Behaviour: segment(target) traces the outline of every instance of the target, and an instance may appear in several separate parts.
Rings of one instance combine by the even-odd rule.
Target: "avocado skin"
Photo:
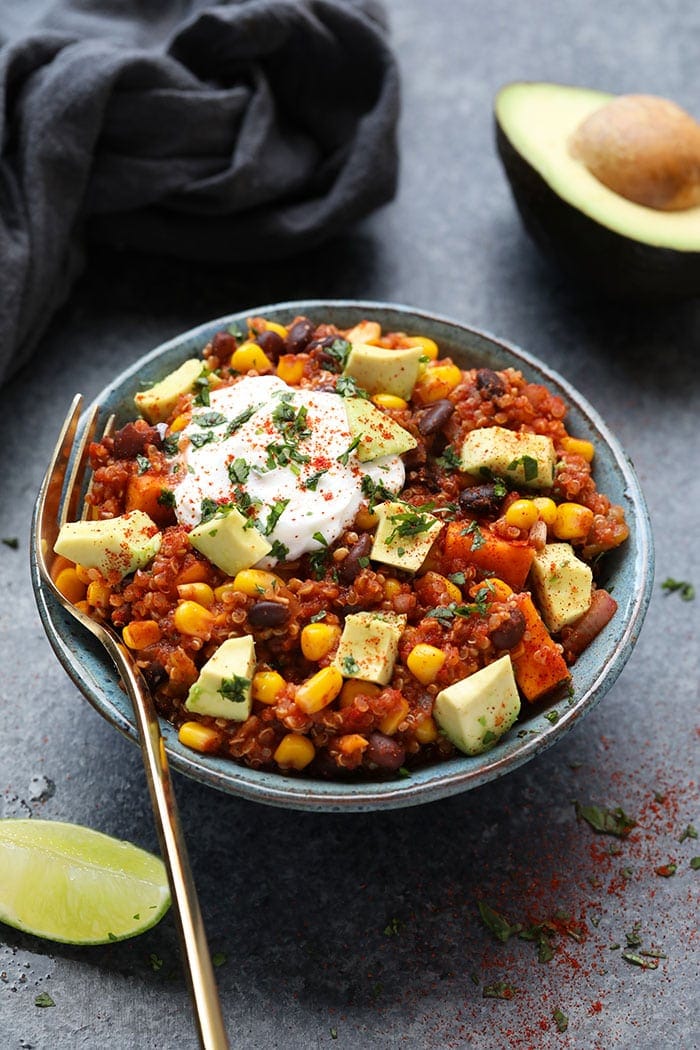
[[[700,296],[700,252],[684,252],[648,245],[610,230],[560,198],[542,177],[512,144],[496,119],[496,144],[516,204],[526,230],[544,254],[578,282],[613,300],[627,302],[659,303]]]

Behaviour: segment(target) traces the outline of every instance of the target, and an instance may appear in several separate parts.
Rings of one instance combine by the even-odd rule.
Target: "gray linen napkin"
[[[24,33],[5,30],[0,69],[0,382],[25,360],[79,272],[85,239],[193,260],[230,261],[278,258],[315,245],[393,197],[397,171],[398,78],[380,7],[372,0],[231,0],[218,3],[181,0],[61,0]],[[7,25],[0,6],[0,41]]]

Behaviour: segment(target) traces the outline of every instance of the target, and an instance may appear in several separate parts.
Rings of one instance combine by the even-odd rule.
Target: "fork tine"
[[[58,516],[59,527],[67,522],[75,520],[78,516],[78,510],[82,488],[88,461],[88,449],[95,435],[99,407],[95,406],[91,412],[87,420],[74,454]]]
[[[91,477],[83,502],[80,516],[82,520],[86,520],[90,510],[90,506],[87,501],[87,497],[92,489],[94,477]],[[101,440],[111,435],[114,429],[115,415],[111,414],[107,419],[102,431]],[[78,492],[82,486],[78,486]]]
[[[72,450],[83,400],[82,394],[76,394],[73,400],[60,432],[40,488],[36,508],[36,526],[34,530],[34,548],[37,561],[45,574],[49,576],[49,567],[47,563],[47,554],[51,550],[58,534],[58,515],[65,476]]]

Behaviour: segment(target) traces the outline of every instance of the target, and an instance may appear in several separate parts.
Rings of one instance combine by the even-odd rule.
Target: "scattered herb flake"
[[[222,697],[235,703],[239,703],[245,701],[247,696],[247,692],[251,684],[250,680],[242,676],[234,675],[233,677],[222,679],[220,687],[218,691]]]
[[[344,398],[352,398],[369,399],[369,395],[366,390],[360,387],[352,376],[339,376],[335,388],[338,395]]]
[[[324,468],[315,472],[306,479],[303,484],[305,489],[313,491],[317,491],[318,484],[322,476],[326,473],[328,468]]]
[[[654,869],[656,874],[661,877],[668,878],[676,874],[677,866],[674,862],[670,862],[659,866]]]
[[[141,454],[137,454],[135,458],[136,460],[138,470],[137,471],[138,475],[142,475],[149,470],[151,465],[149,460],[147,456]]]
[[[626,837],[637,824],[635,820],[629,817],[620,806],[611,810],[601,806],[595,805],[585,806],[576,801],[575,805],[577,818],[585,820],[595,831],[616,836],[622,838]]]
[[[321,610],[311,616],[309,622],[311,623],[315,623],[323,621],[326,618],[327,614],[326,610]]]
[[[164,963],[163,959],[159,957],[156,953],[150,953],[148,958],[149,964],[154,972],[157,972],[162,969]]]
[[[356,660],[352,654],[348,654],[343,658],[342,663],[343,673],[348,676],[359,673],[360,667]]]
[[[678,839],[679,843],[683,843],[688,838],[694,839],[698,839],[698,833],[696,829],[692,824],[688,824],[684,831]]]
[[[220,951],[213,954],[212,957],[212,963],[214,967],[218,967],[224,965],[227,961],[227,957],[226,953]]]
[[[337,1039],[338,1037],[338,1033],[337,1028],[333,1027],[329,1028],[331,1039]]]
[[[510,937],[519,934],[522,929],[520,924],[512,925],[500,914],[482,901],[478,901],[477,904],[480,916],[484,923],[497,939],[504,943],[508,941]]]
[[[113,942],[118,941],[118,937],[113,933],[110,931],[108,931],[108,937],[109,941]]]
[[[162,488],[157,500],[158,503],[166,507],[174,508],[176,504],[175,495],[173,491],[166,488]]]
[[[234,433],[245,423],[249,421],[259,406],[249,406],[229,422],[224,435],[225,437],[229,437]]]
[[[2,537],[2,543],[9,548],[15,550],[19,549],[19,541],[17,537]]]
[[[557,723],[559,719],[559,713],[556,709],[545,713],[544,717],[553,725]]]
[[[533,457],[526,454],[514,459],[506,468],[509,472],[517,470],[518,466],[522,464],[524,479],[526,482],[534,480],[538,475],[538,461]]]
[[[471,521],[466,527],[461,530],[460,535],[472,535],[472,542],[471,547],[472,551],[477,551],[485,545],[486,540],[478,525],[477,521]]]
[[[643,956],[629,950],[622,950],[621,957],[626,961],[632,964],[639,966],[644,969],[658,969],[658,960],[654,958],[646,958]]]
[[[509,1000],[513,999],[516,993],[516,989],[502,981],[499,981],[492,984],[484,986],[482,993],[483,998],[493,998]]]
[[[227,469],[230,480],[234,483],[243,484],[247,481],[250,471],[250,465],[241,457],[237,457],[228,465]]]
[[[196,406],[210,407],[210,401],[209,370],[205,367],[200,375],[195,382],[195,386],[197,389],[193,402]]]
[[[342,372],[345,367],[347,360],[352,348],[351,342],[339,337],[333,341],[330,345],[323,347],[324,361],[324,365],[328,371],[333,371]],[[331,361],[327,360],[331,357]]]
[[[398,918],[392,916],[385,927],[383,932],[385,936],[395,936],[399,934],[403,925]]]
[[[358,446],[361,439],[361,435],[358,435],[350,444],[346,450],[338,456],[336,458],[337,462],[344,466],[348,465],[349,458],[351,454]]]
[[[275,558],[279,561],[284,561],[289,553],[289,548],[277,538],[272,544],[269,554],[270,556]]]
[[[678,593],[682,600],[687,601],[692,601],[695,597],[695,591],[694,587],[690,582],[677,580],[669,577],[662,582],[661,586],[667,595],[673,593]]]
[[[41,1008],[54,1007],[56,1004],[52,997],[47,992],[43,992],[36,996],[34,1002],[36,1006]]]
[[[690,859],[690,866],[692,870],[700,870],[700,856],[695,856]]]
[[[267,536],[271,534],[276,526],[281,516],[289,503],[289,499],[278,499],[274,504],[269,513],[267,521],[263,531],[263,535]]]
[[[568,1017],[559,1008],[555,1008],[552,1015],[558,1031],[561,1033],[565,1032],[568,1028]]]
[[[461,462],[460,458],[451,445],[447,445],[440,456],[436,457],[435,463],[447,473],[452,473],[458,471],[461,467]]]
[[[641,946],[643,942],[641,936],[640,936],[641,922],[638,921],[633,924],[632,930],[626,933],[626,946],[629,948],[633,948]]]

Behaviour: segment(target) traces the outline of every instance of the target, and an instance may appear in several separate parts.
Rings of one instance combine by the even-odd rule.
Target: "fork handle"
[[[200,1044],[206,1050],[228,1050],[229,1046],[204,925],[182,830],[165,748],[154,703],[143,678],[120,641],[110,636],[110,647],[133,704],[149,791],[162,852],[167,871],[177,919]]]

